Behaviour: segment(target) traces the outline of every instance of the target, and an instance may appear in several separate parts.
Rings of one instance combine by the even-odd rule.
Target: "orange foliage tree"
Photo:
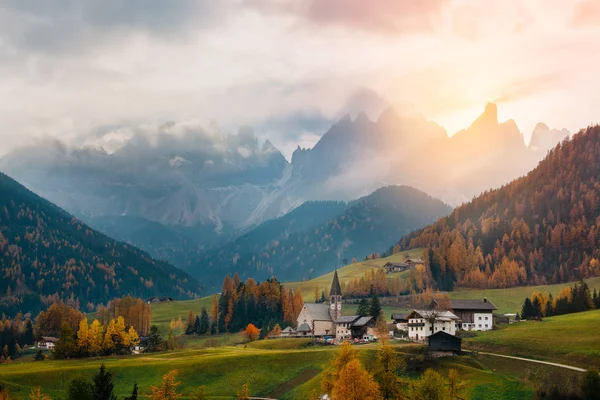
[[[248,340],[250,341],[254,341],[258,339],[260,332],[258,328],[254,325],[250,323],[243,332],[243,336]]]

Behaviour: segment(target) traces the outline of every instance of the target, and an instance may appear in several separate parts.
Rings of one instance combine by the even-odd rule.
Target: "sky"
[[[70,144],[115,147],[132,135],[129,128],[191,119],[205,126],[218,126],[223,133],[234,132],[241,126],[250,125],[261,140],[270,139],[288,158],[296,146],[311,147],[332,122],[354,106],[382,101],[400,110],[414,109],[443,126],[449,135],[469,125],[483,110],[487,102],[497,102],[500,120],[514,119],[527,139],[536,124],[542,121],[554,128],[566,128],[573,132],[600,121],[600,80],[597,75],[600,59],[600,0],[419,0],[219,0],[27,0],[0,0],[0,156],[14,147],[53,137]]]

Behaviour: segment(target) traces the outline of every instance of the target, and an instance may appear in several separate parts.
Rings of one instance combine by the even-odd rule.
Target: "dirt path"
[[[577,367],[558,363],[551,362],[519,357],[493,353],[483,352],[480,351],[466,350],[474,353],[486,355],[506,358],[518,360],[531,362],[535,363],[548,365],[567,369],[579,372],[585,372],[588,370],[581,368]]]
[[[293,379],[277,387],[274,391],[269,394],[270,396],[278,398],[282,396],[290,390],[301,384],[305,383],[316,376],[321,372],[315,369],[308,369],[303,371]]]

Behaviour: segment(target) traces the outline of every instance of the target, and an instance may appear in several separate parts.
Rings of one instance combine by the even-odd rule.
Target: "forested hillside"
[[[570,141],[565,141],[549,152],[546,158],[530,173],[499,189],[487,192],[454,210],[451,215],[440,219],[435,224],[406,236],[400,240],[400,248],[429,247],[428,261],[432,276],[441,290],[450,290],[456,285],[480,288],[498,288],[529,284],[555,283],[600,275],[600,159],[600,126],[593,126],[579,133]]]
[[[196,269],[189,272],[203,277],[207,285],[219,285],[223,275],[238,272],[242,278],[251,277],[262,280],[274,275],[281,280],[300,280],[317,276],[338,266],[346,264],[354,258],[361,259],[375,251],[382,251],[397,237],[430,223],[440,216],[450,212],[450,208],[442,202],[416,189],[404,186],[391,186],[380,189],[369,195],[348,204],[333,202],[317,202],[309,205],[310,217],[302,206],[283,218],[266,223],[231,243],[209,253]],[[318,220],[337,211],[339,212],[318,223]],[[315,215],[317,209],[320,215]]]
[[[96,304],[127,294],[143,297],[157,295],[185,298],[193,297],[199,291],[199,283],[184,272],[167,263],[153,260],[148,254],[93,230],[66,212],[31,192],[12,179],[0,173],[0,292],[0,309],[5,313],[34,311],[51,302],[62,300],[86,310]]]

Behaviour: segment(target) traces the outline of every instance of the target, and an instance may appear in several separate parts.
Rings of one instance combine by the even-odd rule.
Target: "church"
[[[336,340],[346,340],[359,339],[366,335],[374,327],[375,323],[374,319],[369,316],[342,316],[342,293],[337,270],[334,273],[332,285],[329,294],[329,302],[320,304],[312,303],[304,303],[303,307],[297,319],[297,332],[302,335],[306,336],[323,337],[328,336],[335,337]]]

